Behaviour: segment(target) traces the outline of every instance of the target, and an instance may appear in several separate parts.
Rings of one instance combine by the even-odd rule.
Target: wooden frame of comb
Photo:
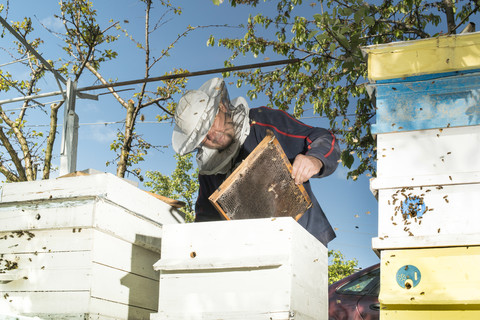
[[[267,129],[267,135],[250,154],[233,172],[209,198],[216,210],[227,220],[238,219],[261,218],[290,216],[297,220],[311,207],[312,203],[303,185],[296,185],[291,175],[292,166],[280,144],[271,131]]]

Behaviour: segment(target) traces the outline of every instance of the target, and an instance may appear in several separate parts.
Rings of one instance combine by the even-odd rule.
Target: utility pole
[[[72,81],[70,78],[67,82],[64,118],[64,123],[62,135],[62,140],[60,158],[60,168],[59,172],[60,176],[76,171],[76,167],[77,155],[79,118],[75,112],[76,90],[77,83]]]

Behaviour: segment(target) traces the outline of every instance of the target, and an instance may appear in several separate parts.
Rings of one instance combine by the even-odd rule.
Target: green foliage
[[[143,136],[136,134],[134,131],[132,134],[132,142],[130,150],[128,152],[127,163],[128,171],[136,177],[141,181],[145,180],[144,179],[141,173],[141,169],[138,167],[132,167],[145,160],[145,158],[150,148],[156,148],[141,137]],[[110,145],[110,150],[117,152],[117,158],[113,161],[106,161],[106,167],[117,161],[120,156],[119,153],[123,146],[125,142],[125,137],[123,131],[117,130],[117,138]]]
[[[102,83],[108,83],[100,72],[100,66],[118,57],[115,41],[123,34],[132,40],[145,56],[141,61],[146,61],[144,77],[148,78],[153,68],[163,57],[168,57],[175,44],[196,28],[190,26],[171,43],[161,50],[161,56],[151,57],[149,36],[162,25],[161,21],[169,19],[168,14],[181,15],[181,7],[176,7],[168,0],[156,1],[154,7],[160,10],[156,24],[150,25],[150,12],[153,2],[149,0],[140,0],[145,6],[145,36],[139,43],[116,21],[101,21],[98,17],[92,1],[86,0],[60,0],[54,16],[64,25],[64,33],[51,30],[46,26],[42,26],[63,41],[62,48],[58,53],[56,61],[48,61],[49,66],[67,78],[78,82],[87,69]],[[45,138],[42,133],[26,130],[24,118],[34,101],[25,101],[21,111],[16,114],[0,114],[0,122],[7,123],[0,130],[0,166],[0,173],[6,176],[8,181],[19,181],[35,179],[36,167],[39,163],[44,162],[44,178],[48,178],[51,165],[51,151],[56,137],[57,112],[62,103],[52,107],[49,136]],[[171,118],[176,106],[172,97],[185,89],[186,79],[181,78],[163,82],[152,90],[144,84],[138,92],[134,94],[135,102],[129,97],[125,98],[116,92],[112,94],[121,106],[127,110],[124,132],[119,132],[116,140],[112,142],[111,148],[116,154],[117,175],[124,177],[125,172],[129,172],[143,181],[142,173],[138,166],[153,146],[140,135],[135,132],[135,122],[144,119],[141,109],[150,106],[158,106],[159,113],[156,117],[160,122]],[[25,61],[27,57],[29,61],[21,63],[31,68],[30,80],[17,80],[5,70],[0,70],[0,92],[6,92],[13,88],[18,90],[24,97],[41,92],[37,85],[44,76],[48,68],[40,63],[20,42],[13,40],[14,46],[13,50],[5,43],[1,48],[14,59]],[[12,22],[12,26],[37,52],[42,52],[43,41],[39,38],[32,39],[35,20],[27,17],[20,21]],[[180,73],[185,70],[174,69],[164,74]],[[5,6],[1,3],[0,11],[4,10]],[[8,2],[5,10],[8,16]],[[46,148],[40,148],[46,142]],[[110,160],[107,165],[114,163]],[[1,36],[6,35],[4,30]]]
[[[159,194],[176,200],[180,200],[186,203],[185,207],[180,209],[186,214],[186,221],[193,221],[195,209],[194,210],[196,196],[199,188],[198,179],[198,169],[194,170],[192,160],[192,154],[188,154],[184,156],[180,156],[179,154],[175,154],[175,158],[177,161],[176,167],[172,174],[169,176],[164,175],[158,171],[147,171],[145,175],[150,180],[143,183],[146,187],[151,188],[151,192]]]
[[[358,263],[357,259],[349,260],[345,260],[343,254],[339,251],[333,250],[329,250],[328,255],[330,262],[328,268],[329,285],[348,276],[355,272],[355,267],[357,267]]]
[[[54,15],[64,23],[66,33],[62,35],[65,45],[63,49],[73,58],[65,63],[64,68],[69,67],[71,73],[75,74],[77,80],[84,69],[86,61],[92,65],[94,69],[98,70],[101,63],[116,58],[118,53],[110,48],[103,48],[104,44],[110,45],[119,38],[117,36],[106,33],[113,25],[103,28],[97,23],[96,18],[97,13],[91,1],[83,0],[62,0],[60,3],[61,16]]]
[[[375,142],[370,129],[371,122],[375,115],[375,108],[366,90],[367,66],[360,47],[377,44],[431,37],[443,33],[453,33],[473,15],[478,13],[478,4],[474,1],[457,2],[450,0],[440,2],[416,0],[402,1],[384,0],[371,5],[370,1],[356,0],[328,0],[312,1],[307,4],[300,0],[270,0],[268,4],[277,3],[277,14],[273,16],[259,14],[248,19],[246,34],[240,38],[209,39],[207,44],[215,44],[230,49],[232,53],[225,65],[230,67],[237,56],[246,55],[270,57],[274,55],[290,58],[301,58],[300,62],[269,71],[258,70],[235,72],[240,78],[237,85],[250,84],[253,88],[247,93],[251,99],[263,92],[269,100],[268,106],[285,110],[291,108],[291,112],[298,117],[302,115],[306,105],[312,105],[315,113],[328,119],[332,130],[340,137],[343,144],[342,163],[350,169],[347,177],[355,179],[361,174],[375,175]],[[246,4],[258,7],[258,1],[230,0],[231,5]],[[455,21],[456,25],[446,24],[443,29],[439,26],[441,21]],[[294,15],[301,9],[310,16]]]

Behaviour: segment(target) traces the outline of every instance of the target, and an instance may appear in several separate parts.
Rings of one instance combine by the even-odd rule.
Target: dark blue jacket
[[[326,129],[309,126],[297,120],[284,111],[263,107],[250,109],[249,115],[251,127],[250,132],[245,141],[235,162],[240,163],[263,139],[266,135],[266,130],[269,129],[273,131],[291,163],[299,153],[316,157],[323,162],[323,167],[318,175],[313,177],[325,177],[334,172],[337,166],[340,153],[338,144],[334,135]],[[308,180],[304,186],[312,201],[313,205],[298,221],[301,225],[326,246],[336,236],[313,193]],[[221,185],[226,178],[226,174],[217,174],[215,175],[199,175],[200,187],[195,209],[197,222],[221,220],[222,216],[216,210],[207,198]]]

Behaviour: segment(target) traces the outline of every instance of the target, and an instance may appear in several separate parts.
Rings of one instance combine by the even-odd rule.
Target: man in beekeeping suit
[[[182,155],[197,151],[197,162],[199,170],[199,181],[200,187],[195,209],[197,222],[220,220],[223,219],[210,202],[208,198],[221,184],[239,163],[248,156],[267,134],[267,129],[272,130],[293,166],[292,175],[296,184],[303,184],[312,201],[312,206],[298,221],[301,225],[326,246],[335,237],[335,233],[312,192],[309,179],[327,176],[334,172],[337,166],[340,153],[335,136],[326,129],[309,126],[297,120],[284,111],[263,107],[249,109],[246,100],[241,97],[230,100],[224,80],[220,78],[213,78],[205,83],[197,90],[187,91],[181,98],[175,112],[175,126],[172,137],[173,150]]]

